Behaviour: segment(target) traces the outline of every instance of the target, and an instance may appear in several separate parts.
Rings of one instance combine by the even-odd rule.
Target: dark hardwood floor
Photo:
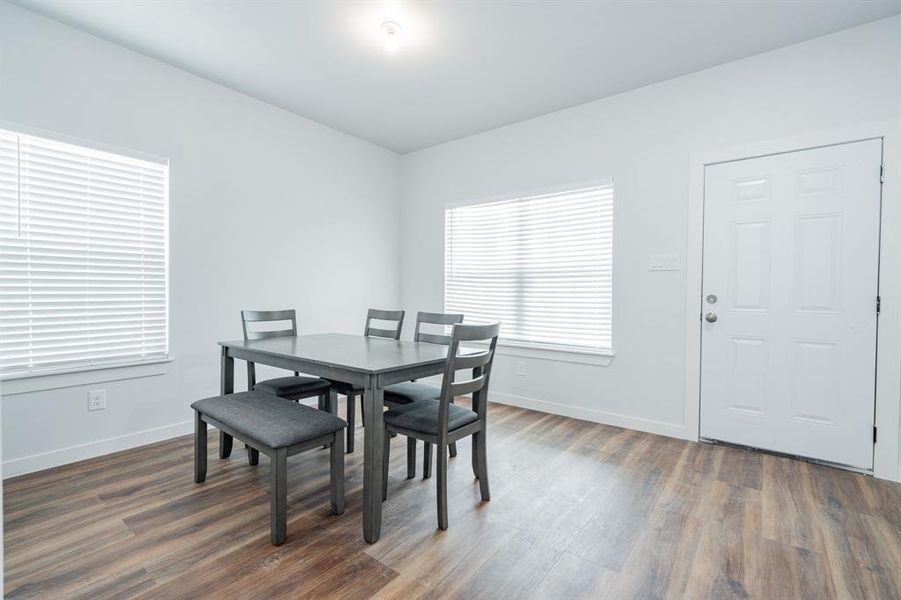
[[[749,451],[692,443],[493,404],[489,416],[489,460],[492,500],[482,504],[471,470],[468,442],[449,466],[450,529],[444,533],[436,528],[435,479],[421,480],[421,445],[417,480],[405,480],[405,440],[395,438],[381,541],[371,546],[363,542],[361,526],[362,453],[347,456],[347,513],[336,518],[328,510],[328,452],[307,453],[290,458],[288,540],[281,548],[269,545],[268,460],[250,468],[238,447],[229,460],[218,460],[212,435],[209,472],[205,485],[192,483],[192,440],[185,437],[6,481],[5,488],[6,594],[12,598],[373,598],[459,597],[464,598],[901,598],[901,485],[843,471]]]

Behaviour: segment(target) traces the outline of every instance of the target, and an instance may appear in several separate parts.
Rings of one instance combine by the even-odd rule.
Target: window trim
[[[615,293],[615,285],[611,285],[611,293],[610,348],[588,349],[549,345],[545,346],[498,339],[496,354],[501,355],[595,365],[608,366],[616,355],[614,313]],[[613,229],[610,254],[612,262],[611,277],[615,284],[615,260],[617,232],[616,215],[617,198],[615,180],[613,176],[575,180],[567,183],[535,188],[517,187],[504,192],[467,200],[454,200],[445,203],[443,208],[445,212],[449,209],[499,202],[544,195],[562,193],[583,188],[610,186],[614,187],[613,214]],[[447,274],[444,270],[447,258],[443,255],[442,268],[442,306],[446,300],[446,288]],[[446,243],[446,219],[444,220],[445,233],[442,238],[442,244]]]
[[[52,369],[0,375],[0,396],[11,395],[30,392],[163,374],[169,371],[169,363],[173,362],[171,332],[172,313],[171,304],[171,198],[170,188],[172,171],[169,159],[153,154],[44,129],[0,118],[0,129],[22,135],[38,137],[61,143],[74,145],[93,150],[115,154],[164,166],[167,170],[165,187],[164,220],[165,314],[166,356],[143,360],[135,360],[59,369]],[[85,377],[77,376],[85,373]]]
[[[168,373],[174,361],[170,353],[169,357],[144,361],[136,361],[104,365],[95,365],[74,369],[16,374],[8,376],[0,380],[0,395],[7,396],[56,389],[161,375]]]

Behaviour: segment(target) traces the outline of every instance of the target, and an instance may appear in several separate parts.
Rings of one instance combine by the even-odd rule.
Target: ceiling
[[[18,4],[282,108],[401,153],[409,152],[892,15],[901,12],[901,0],[854,0],[662,1],[428,2],[237,0],[80,0],[18,0]],[[387,52],[380,26],[386,19],[400,23],[397,52]]]

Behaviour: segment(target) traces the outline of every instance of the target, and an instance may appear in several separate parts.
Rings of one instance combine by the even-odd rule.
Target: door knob
[[[716,322],[718,317],[717,317],[716,313],[712,312],[708,312],[705,316],[705,320],[708,322],[712,323]]]

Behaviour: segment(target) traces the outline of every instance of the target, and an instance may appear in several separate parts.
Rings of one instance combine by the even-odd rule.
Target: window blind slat
[[[168,169],[166,165],[0,129],[0,335],[0,376],[156,359],[168,356],[167,209]]]
[[[466,314],[466,321],[502,321],[501,340],[543,347],[595,351],[610,350],[612,345],[612,280],[613,188],[612,184],[570,191],[446,209],[445,217],[445,310]]]

